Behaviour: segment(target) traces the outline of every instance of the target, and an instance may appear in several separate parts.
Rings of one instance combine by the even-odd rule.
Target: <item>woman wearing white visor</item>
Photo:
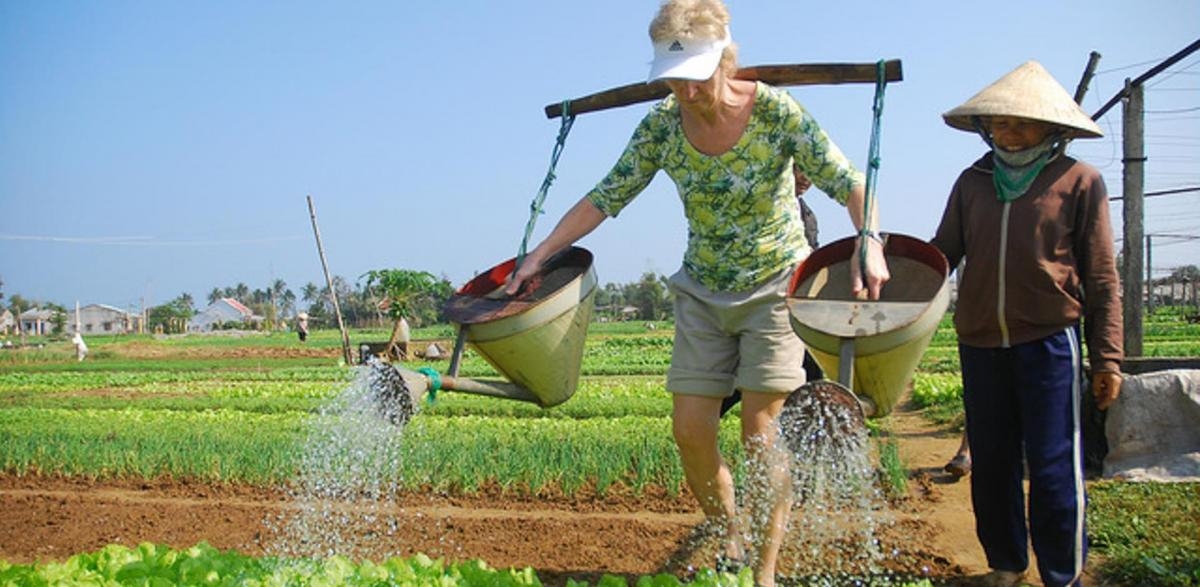
[[[774,585],[777,558],[791,503],[787,458],[776,448],[777,418],[789,393],[804,384],[803,345],[791,328],[785,301],[791,272],[810,252],[795,194],[793,162],[817,187],[848,208],[854,227],[874,234],[875,226],[863,227],[864,179],[815,121],[787,92],[756,82],[736,79],[736,48],[731,39],[728,9],[718,0],[671,0],[662,5],[649,30],[655,53],[648,81],[664,80],[672,92],[645,116],[611,172],[563,217],[549,236],[529,253],[507,290],[514,294],[548,257],[577,241],[630,203],[661,169],[675,182],[688,220],[688,242],[681,269],[669,279],[675,298],[676,335],[666,387],[673,395],[673,432],[688,483],[711,524],[725,533],[719,563],[752,564],[758,585]],[[721,403],[736,390],[742,391],[742,435],[751,475],[766,481],[751,484],[763,489],[747,500],[752,528],[738,528],[732,475],[717,446]],[[879,240],[868,239],[866,276],[853,272],[854,290],[876,298],[889,276]]]

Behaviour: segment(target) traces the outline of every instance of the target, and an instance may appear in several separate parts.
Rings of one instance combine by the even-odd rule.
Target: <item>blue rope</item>
[[[552,152],[550,166],[537,195],[531,203],[530,208],[530,217],[527,223],[525,233],[516,258],[516,267],[520,267],[527,252],[527,246],[534,229],[537,217],[544,213],[543,204],[551,185],[556,177],[555,170],[566,140],[576,116],[570,112],[570,100],[563,100],[562,107],[561,124],[556,144]]]
[[[885,61],[881,59],[877,62],[876,83],[873,105],[873,113],[866,179],[862,227],[859,232],[861,241],[860,248],[860,262],[865,286],[865,275],[868,239],[870,230],[878,171],[881,159],[879,153],[880,134],[881,121],[884,103],[884,95],[887,81]]]

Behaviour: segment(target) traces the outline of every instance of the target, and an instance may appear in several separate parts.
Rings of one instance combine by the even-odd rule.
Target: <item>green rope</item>
[[[574,114],[570,113],[570,100],[563,100],[562,107],[561,124],[556,144],[552,153],[550,166],[537,195],[531,203],[530,208],[530,217],[527,223],[525,233],[516,258],[516,267],[520,267],[526,254],[529,240],[534,230],[537,217],[544,212],[542,206],[551,185],[556,176],[555,171],[558,161],[575,118]]]
[[[861,241],[860,248],[860,268],[863,273],[864,286],[866,277],[867,240],[869,236],[872,217],[872,213],[880,159],[879,151],[881,118],[884,104],[884,95],[887,81],[885,61],[881,59],[877,63],[876,85],[873,103],[873,115],[866,176],[862,227],[859,232]]]
[[[425,376],[430,382],[427,395],[427,401],[431,406],[435,401],[437,392],[442,388],[442,379],[440,373],[431,367],[426,366],[418,369],[417,372]]]

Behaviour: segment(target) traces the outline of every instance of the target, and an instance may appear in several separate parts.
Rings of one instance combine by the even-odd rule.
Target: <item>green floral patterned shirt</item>
[[[604,214],[614,217],[649,184],[659,169],[665,171],[678,188],[689,224],[688,244],[682,264],[690,276],[712,291],[746,291],[802,259],[809,251],[794,188],[793,159],[817,187],[844,205],[853,186],[863,184],[863,178],[807,111],[785,91],[758,82],[753,110],[745,131],[734,147],[717,157],[696,151],[684,135],[678,103],[672,95],[655,105],[639,125],[613,169],[587,196]]]

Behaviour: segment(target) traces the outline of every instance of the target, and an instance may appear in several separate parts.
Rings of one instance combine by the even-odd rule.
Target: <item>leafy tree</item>
[[[1200,281],[1200,269],[1195,265],[1187,265],[1176,268],[1169,277],[1170,282],[1193,282]]]
[[[305,284],[301,290],[301,298],[303,302],[310,303],[315,302],[320,298],[321,290],[314,282],[309,282]]]
[[[597,290],[596,300],[597,308],[602,308],[607,309],[608,317],[614,321],[620,318],[622,309],[626,304],[626,300],[623,287],[618,284],[609,282]]]
[[[46,306],[51,312],[52,335],[61,335],[66,332],[67,316],[67,311],[63,306],[51,303]]]
[[[630,300],[637,307],[642,318],[648,320],[655,320],[663,318],[667,313],[668,302],[667,291],[663,283],[654,272],[645,272],[639,282],[632,284]]]
[[[274,279],[268,287],[267,291],[269,295],[272,311],[270,318],[274,321],[278,316],[287,314],[287,299],[290,292],[285,281],[281,279]],[[294,294],[290,297],[294,298]]]
[[[396,344],[400,338],[406,318],[412,316],[421,299],[435,296],[439,291],[439,280],[429,272],[400,269],[382,269],[367,272],[365,288],[378,287],[386,303],[386,313],[394,322],[392,333],[389,339],[387,348],[389,352],[394,352]]]
[[[280,304],[281,304],[280,311],[282,315],[286,316],[295,314],[296,302],[296,295],[290,288],[284,291]]]
[[[187,322],[194,314],[190,297],[186,294],[182,294],[174,299],[162,305],[153,307],[148,310],[148,320],[150,328],[155,331],[160,331],[167,334],[181,333],[185,331]]]
[[[20,317],[21,314],[33,305],[19,294],[15,294],[9,297],[9,308],[13,315],[15,321],[18,334],[24,337],[25,334]]]
[[[9,299],[9,306],[14,315],[18,315],[33,306],[31,303],[18,294],[14,294]]]

